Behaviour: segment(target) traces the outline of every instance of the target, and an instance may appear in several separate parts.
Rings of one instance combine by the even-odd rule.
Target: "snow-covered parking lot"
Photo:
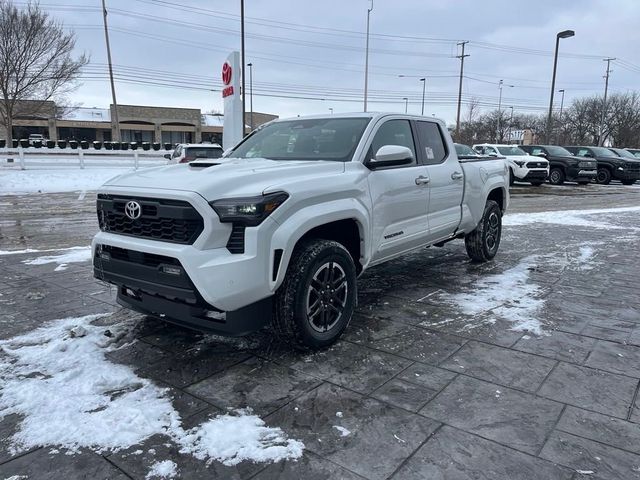
[[[616,186],[514,188],[511,213],[504,219],[504,241],[494,263],[471,265],[460,241],[422,251],[370,271],[361,278],[358,313],[341,341],[328,350],[305,356],[274,340],[267,330],[238,340],[194,333],[119,309],[112,288],[92,279],[89,244],[96,227],[93,187],[48,180],[57,190],[9,187],[7,172],[24,185],[31,171],[0,170],[0,415],[0,479],[85,478],[99,479],[210,478],[527,479],[640,478],[640,296],[640,188]],[[59,192],[13,195],[11,188],[24,192]]]

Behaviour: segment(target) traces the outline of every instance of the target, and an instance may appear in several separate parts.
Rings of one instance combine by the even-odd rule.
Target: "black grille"
[[[543,162],[529,162],[526,164],[527,168],[546,168],[547,166],[547,164]]]
[[[204,229],[203,219],[193,207],[192,205],[185,201],[136,197],[124,197],[113,195],[98,194],[97,209],[99,225],[101,230],[107,232],[175,243],[186,244],[192,244]],[[125,205],[132,199],[141,205],[141,217],[134,220],[125,215]]]
[[[234,222],[232,231],[226,246],[230,253],[236,254],[240,254],[244,253],[245,249],[245,226],[240,224],[235,224]]]

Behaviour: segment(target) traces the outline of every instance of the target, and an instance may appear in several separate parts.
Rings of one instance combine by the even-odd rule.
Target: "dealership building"
[[[224,117],[220,114],[202,113],[200,109],[130,105],[118,105],[117,110],[122,142],[198,143],[203,142],[221,143]],[[114,106],[108,108],[60,107],[53,102],[35,102],[22,102],[13,122],[13,139],[27,138],[31,134],[41,134],[46,138],[53,140],[65,140],[110,141],[115,137]],[[254,128],[278,117],[274,115],[258,112],[246,113],[247,129]],[[0,138],[7,138],[4,128],[0,126]]]

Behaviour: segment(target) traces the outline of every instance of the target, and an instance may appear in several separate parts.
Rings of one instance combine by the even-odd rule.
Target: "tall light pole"
[[[553,70],[551,89],[549,108],[546,129],[546,143],[550,143],[551,141],[552,114],[556,75],[559,46],[560,39],[572,37],[576,34],[573,30],[566,30],[561,32],[557,33],[556,39]]]
[[[508,135],[507,139],[509,144],[511,143],[511,133],[512,129],[513,117],[514,107],[512,106],[510,106],[511,112],[508,129]]]
[[[559,114],[560,130],[562,127],[562,122],[563,106],[565,94],[565,89],[559,89],[557,92],[562,94],[561,99],[560,110]],[[557,143],[561,143],[560,140],[560,132],[558,132],[557,139]]]
[[[403,99],[405,102],[405,114],[407,114],[408,110],[408,97],[403,97]]]
[[[107,12],[105,2],[105,0],[102,0],[103,15],[103,19],[105,35],[107,55],[111,89],[112,95],[112,100],[114,108],[113,115],[113,122],[115,126],[115,136],[114,140],[117,142],[121,141],[120,129],[116,96],[113,74],[111,55],[107,21]]]
[[[251,131],[253,131],[254,127],[253,106],[252,82],[252,68],[253,64],[251,62],[246,65],[249,67],[250,87],[250,123]]]
[[[502,138],[501,129],[501,110],[502,92],[503,86],[512,87],[513,89],[514,85],[505,85],[503,80],[501,79],[498,84],[499,88],[499,95],[498,116],[497,123],[496,142],[500,142]]]
[[[607,62],[607,67],[605,77],[605,87],[603,103],[602,111],[599,130],[599,134],[598,145],[602,146],[604,142],[604,137],[603,133],[604,127],[604,123],[607,105],[607,98],[609,78],[610,72],[611,72],[610,67],[610,62],[617,59],[613,58],[607,58],[603,60]]]
[[[423,84],[422,99],[422,104],[421,115],[424,115],[425,98],[426,84],[426,77],[422,78],[420,78],[420,80]]]
[[[367,113],[367,107],[368,85],[368,72],[369,50],[369,41],[370,19],[370,14],[373,9],[373,0],[370,0],[370,8],[367,9],[367,15],[366,38],[365,63],[365,70],[364,93],[364,107],[363,111]]]

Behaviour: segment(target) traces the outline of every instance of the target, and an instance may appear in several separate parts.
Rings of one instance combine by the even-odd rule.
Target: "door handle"
[[[451,179],[456,180],[461,179],[463,178],[463,174],[460,172],[453,172],[451,175]]]
[[[415,184],[417,185],[421,185],[428,184],[430,181],[430,179],[424,176],[420,175],[419,177],[415,178]]]

